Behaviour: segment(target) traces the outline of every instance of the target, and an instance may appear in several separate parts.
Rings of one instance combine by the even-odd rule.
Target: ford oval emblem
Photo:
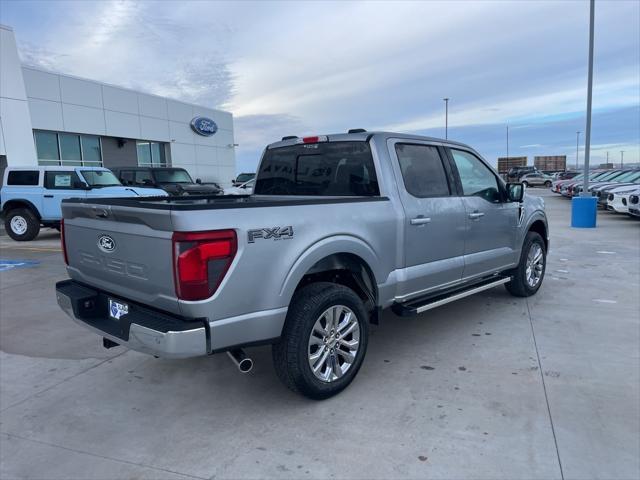
[[[116,247],[116,244],[112,237],[111,237],[107,235],[102,235],[98,238],[98,242],[97,242],[99,249],[103,251],[108,253],[114,251]]]
[[[198,134],[204,136],[212,136],[217,132],[218,128],[216,123],[211,119],[204,117],[195,117],[190,124],[193,131]]]

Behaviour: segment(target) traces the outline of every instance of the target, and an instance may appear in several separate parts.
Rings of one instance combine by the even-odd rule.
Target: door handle
[[[419,216],[420,217],[413,218],[410,220],[410,224],[413,225],[423,225],[427,224],[431,222],[431,218],[427,217]]]
[[[469,218],[473,220],[477,220],[484,216],[485,214],[482,212],[473,212],[468,215]]]
[[[53,198],[53,195],[44,195],[44,198]]]

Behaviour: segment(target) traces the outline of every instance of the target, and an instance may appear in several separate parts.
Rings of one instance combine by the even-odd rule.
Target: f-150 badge
[[[253,229],[248,231],[248,243],[254,243],[258,239],[271,239],[276,240],[289,239],[293,238],[294,232],[292,226],[287,226],[283,227],[265,228],[257,229]]]

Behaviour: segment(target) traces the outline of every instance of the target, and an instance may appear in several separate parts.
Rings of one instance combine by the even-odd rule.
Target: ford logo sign
[[[216,123],[212,120],[208,118],[204,117],[195,117],[190,124],[193,131],[198,134],[204,136],[212,136],[217,132],[218,128]]]
[[[112,237],[111,237],[107,235],[102,235],[98,238],[98,242],[97,242],[99,249],[103,251],[108,253],[114,251],[116,247],[116,244]]]

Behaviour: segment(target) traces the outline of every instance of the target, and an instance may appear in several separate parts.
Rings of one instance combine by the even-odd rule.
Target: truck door
[[[404,300],[459,282],[464,268],[465,211],[462,199],[456,195],[449,163],[443,158],[444,152],[440,147],[418,141],[396,140],[390,139],[389,149],[405,216],[404,227],[404,277],[399,283],[397,298]]]
[[[61,203],[63,199],[70,198],[81,198],[86,196],[86,190],[79,188],[82,183],[79,178],[76,172],[72,170],[64,171],[46,171],[44,179],[43,204],[43,220],[57,220],[61,219]]]
[[[493,170],[472,152],[460,149],[447,148],[457,172],[463,196],[464,207],[466,212],[466,236],[464,258],[465,264],[463,278],[468,278],[487,275],[511,265],[516,261],[515,243],[519,218],[519,204],[506,201],[501,184]]]

